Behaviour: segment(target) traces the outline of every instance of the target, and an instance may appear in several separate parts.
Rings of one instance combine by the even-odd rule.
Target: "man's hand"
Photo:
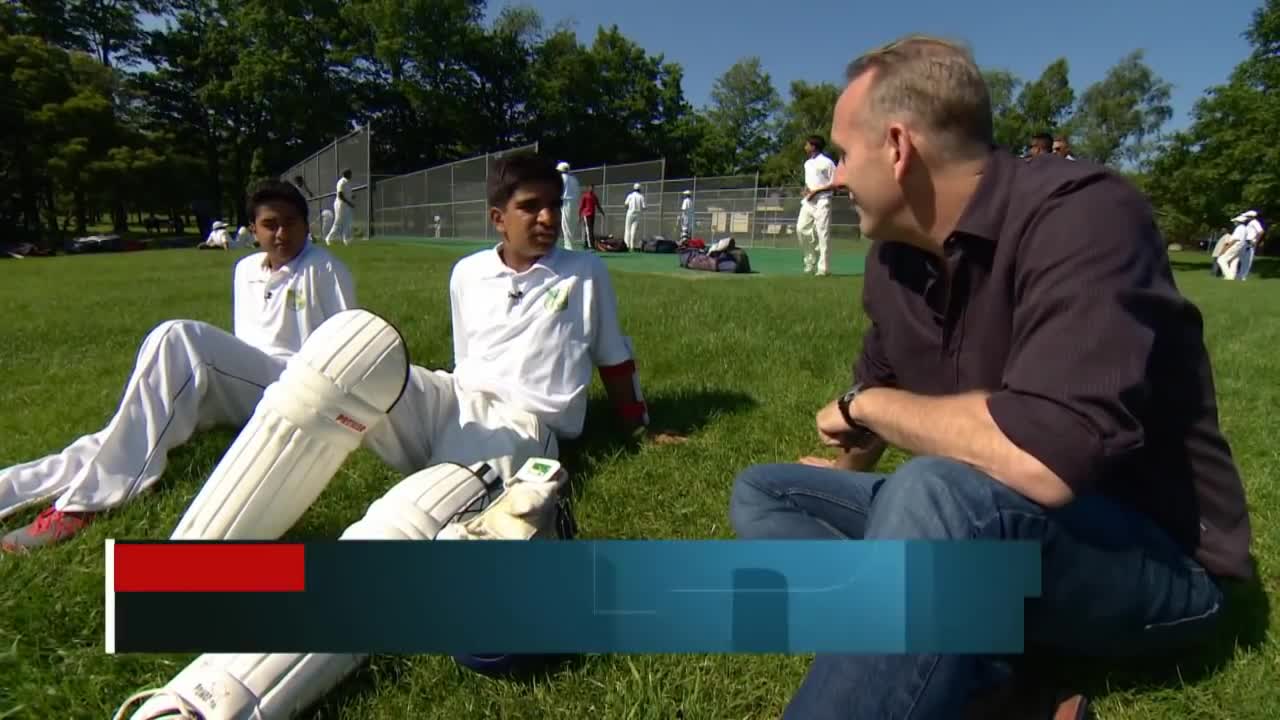
[[[839,408],[837,401],[832,401],[818,412],[816,416],[816,424],[819,436],[822,444],[829,447],[848,448],[853,446],[852,440],[859,433],[848,425]]]
[[[803,465],[824,468],[836,468],[836,460],[814,456],[805,456],[798,459],[798,463]]]
[[[671,432],[663,431],[658,431],[650,429],[645,429],[642,436],[644,440],[657,445],[673,445],[684,444],[690,439],[686,436]]]

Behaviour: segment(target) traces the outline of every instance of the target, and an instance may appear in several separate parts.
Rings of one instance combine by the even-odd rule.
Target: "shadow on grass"
[[[1173,653],[1156,658],[1106,659],[1033,654],[1022,658],[1016,663],[1044,684],[1083,693],[1095,699],[1115,692],[1148,690],[1194,685],[1211,677],[1226,668],[1238,651],[1254,651],[1265,645],[1269,634],[1270,604],[1255,560],[1255,577],[1250,582],[1224,582],[1223,590],[1227,597],[1222,620],[1212,639],[1199,649],[1179,654]]]
[[[657,392],[646,398],[652,431],[670,433],[691,438],[717,417],[728,414],[735,414],[754,408],[757,404],[754,398],[744,393],[722,390],[690,390],[674,392]],[[578,438],[560,443],[560,460],[569,473],[574,496],[580,492],[585,478],[589,478],[599,460],[620,454],[635,455],[650,441],[628,436],[615,420],[615,412],[605,398],[593,398],[589,403],[584,431]]]

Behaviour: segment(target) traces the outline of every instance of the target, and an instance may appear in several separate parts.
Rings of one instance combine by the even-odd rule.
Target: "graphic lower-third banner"
[[[340,541],[307,543],[108,542],[106,558],[107,652],[331,652],[409,654],[506,653],[1020,653],[1023,649],[1024,602],[1040,595],[1040,547],[1032,542],[748,541]]]

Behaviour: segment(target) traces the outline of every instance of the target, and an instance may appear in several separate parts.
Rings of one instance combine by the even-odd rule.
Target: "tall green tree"
[[[723,130],[732,142],[731,153],[724,164],[732,174],[757,172],[778,145],[778,115],[784,106],[769,74],[765,72],[759,57],[751,56],[739,60],[714,82],[711,92],[711,104],[707,111],[708,118]]]
[[[1157,75],[1145,62],[1143,50],[1135,50],[1110,69],[1104,78],[1085,89],[1070,123],[1075,154],[1103,164],[1136,163],[1152,152],[1152,142],[1162,126],[1173,115],[1170,101],[1172,86]]]
[[[777,149],[765,162],[761,170],[761,184],[773,186],[798,184],[803,182],[804,142],[809,135],[818,135],[826,141],[830,140],[834,108],[842,89],[831,83],[810,84],[804,81],[792,81],[790,88],[790,101],[780,114]]]

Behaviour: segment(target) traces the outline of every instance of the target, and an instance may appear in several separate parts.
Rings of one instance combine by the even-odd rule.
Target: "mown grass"
[[[702,283],[671,275],[613,272],[625,328],[635,341],[645,388],[656,423],[692,436],[684,446],[637,446],[613,439],[608,422],[595,422],[565,453],[575,477],[579,528],[586,538],[730,538],[727,509],[732,477],[750,463],[790,459],[816,451],[812,412],[846,387],[864,323],[858,278],[706,277]],[[162,320],[187,317],[229,327],[231,253],[171,250],[0,262],[0,467],[48,454],[108,422],[145,333]],[[1277,614],[1267,601],[1280,579],[1280,491],[1274,483],[1280,460],[1269,421],[1279,403],[1280,263],[1261,258],[1249,283],[1228,283],[1209,277],[1203,254],[1174,256],[1180,286],[1204,311],[1221,402],[1221,418],[1249,487],[1261,583],[1234,591],[1229,628],[1216,646],[1195,657],[1136,667],[1079,662],[1059,668],[1064,677],[1096,694],[1099,718],[1280,718],[1280,646],[1267,629]],[[0,718],[108,717],[132,691],[162,683],[190,659],[185,656],[106,656],[103,652],[103,539],[165,537],[233,437],[229,429],[204,433],[171,455],[168,473],[154,491],[108,515],[73,541],[21,558],[0,558]],[[377,657],[315,711],[320,718],[484,717],[515,718],[737,719],[778,717],[807,667],[807,656],[590,656],[528,683],[489,681],[438,657]],[[451,362],[446,277],[457,254],[446,249],[372,244],[334,250],[354,271],[363,305],[393,320],[406,333],[415,364],[441,368]],[[334,538],[397,478],[367,451],[353,456],[290,538]],[[592,417],[606,417],[597,380]],[[6,529],[30,520],[34,509],[8,521]],[[904,459],[892,453],[886,468]]]

